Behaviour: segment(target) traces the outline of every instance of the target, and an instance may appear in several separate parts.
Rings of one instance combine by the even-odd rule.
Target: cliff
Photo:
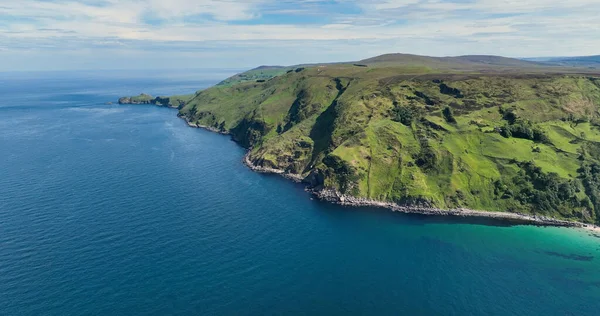
[[[461,58],[439,59],[420,58],[410,55],[387,56],[349,64],[331,64],[291,68],[270,78],[221,85],[199,92],[181,106],[178,114],[194,126],[204,126],[229,135],[250,150],[246,159],[255,169],[281,173],[302,181],[318,192],[333,192],[362,201],[378,201],[399,206],[414,206],[427,209],[466,209],[514,213],[592,223],[600,223],[600,80],[598,74],[575,68],[546,67],[540,64],[490,56],[465,56]]]

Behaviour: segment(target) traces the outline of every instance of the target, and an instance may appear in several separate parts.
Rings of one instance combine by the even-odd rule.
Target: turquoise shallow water
[[[251,315],[274,314],[487,315],[597,315],[600,308],[600,240],[583,231],[525,226],[502,226],[497,223],[406,215],[368,208],[349,209],[312,200],[302,187],[279,177],[253,173],[240,163],[244,151],[227,137],[187,127],[172,110],[147,106],[124,106],[103,104],[120,96],[140,93],[167,94],[190,92],[226,77],[229,71],[190,71],[167,73],[125,73],[121,72],[0,74],[0,202],[0,315]]]

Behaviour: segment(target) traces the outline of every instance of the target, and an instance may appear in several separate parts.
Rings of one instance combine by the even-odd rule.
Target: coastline
[[[222,131],[212,127],[198,124],[190,122],[186,117],[178,115],[178,117],[185,121],[188,126],[194,128],[198,128],[203,129],[216,133],[224,135],[229,135],[229,133],[225,132]],[[175,109],[177,108],[170,107],[170,108]]]
[[[582,229],[596,234],[600,234],[600,227],[590,224],[561,220],[550,217],[543,216],[504,212],[480,211],[463,208],[446,210],[435,208],[416,206],[400,205],[392,202],[388,202],[356,197],[343,194],[335,190],[327,189],[306,189],[319,200],[344,206],[353,207],[371,207],[387,209],[396,212],[408,214],[416,214],[430,216],[443,216],[464,217],[485,218],[506,221],[521,225],[546,226]],[[300,175],[290,174],[282,170],[260,167],[255,165],[249,160],[249,151],[243,158],[244,164],[248,166],[252,171],[263,173],[276,174],[295,181],[296,182],[302,182],[302,178]]]
[[[297,174],[293,174],[287,173],[282,170],[264,167],[256,166],[250,161],[249,156],[250,150],[244,156],[243,163],[249,168],[255,172],[259,173],[270,174],[276,174],[293,181],[297,183],[302,183],[304,179],[301,175]]]
[[[364,198],[360,198],[343,194],[335,190],[327,189],[311,189],[307,187],[307,191],[320,200],[344,206],[353,207],[371,207],[387,209],[395,212],[399,212],[407,214],[417,214],[429,216],[444,216],[463,217],[485,218],[511,222],[520,225],[547,226],[580,229],[591,233],[596,237],[600,238],[600,227],[593,224],[561,220],[550,217],[516,213],[473,210],[464,208],[452,209],[448,210],[417,206],[400,205],[392,202],[380,201]],[[254,165],[249,158],[250,150],[248,150],[241,161],[251,170],[258,173],[278,175],[297,183],[301,183],[305,180],[301,175],[288,173],[283,170],[258,166]],[[203,129],[224,135],[230,135],[230,134],[212,127],[190,122],[186,117],[178,115],[178,117],[184,120],[189,127]],[[173,106],[168,108],[176,109]]]

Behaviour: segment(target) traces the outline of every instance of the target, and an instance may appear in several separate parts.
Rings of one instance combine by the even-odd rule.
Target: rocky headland
[[[163,107],[168,107],[176,109],[182,108],[185,104],[185,103],[189,98],[188,96],[158,97],[153,97],[150,95],[143,93],[139,95],[131,97],[122,97],[118,99],[118,104],[149,104],[158,106]]]
[[[175,108],[189,126],[229,135],[248,151],[243,162],[256,172],[277,174],[304,184],[319,199],[343,205],[379,207],[407,213],[500,219],[515,223],[575,227],[591,227],[600,222],[600,80],[600,74],[585,69],[550,67],[536,63],[494,56],[464,56],[452,58],[438,58],[408,55],[386,55],[353,63],[314,65],[273,69],[261,67],[230,78],[213,87],[188,96],[154,97],[146,94],[119,99],[120,104],[150,104]]]

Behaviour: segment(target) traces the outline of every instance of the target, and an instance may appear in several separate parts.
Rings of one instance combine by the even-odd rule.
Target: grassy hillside
[[[300,175],[313,187],[332,188],[351,195],[404,204],[417,204],[445,208],[465,207],[470,209],[541,214],[572,220],[600,223],[600,80],[596,74],[577,69],[571,73],[559,68],[545,68],[539,64],[492,56],[469,56],[450,58],[435,58],[407,55],[388,55],[351,64],[326,65],[289,69],[270,79],[247,81],[217,86],[198,93],[180,109],[180,114],[190,122],[227,132],[242,145],[251,149],[250,158],[254,164]]]
[[[267,80],[285,73],[294,67],[270,66],[261,66],[256,68],[233,76],[224,80],[217,85],[222,86],[227,86],[245,82],[260,81]]]

